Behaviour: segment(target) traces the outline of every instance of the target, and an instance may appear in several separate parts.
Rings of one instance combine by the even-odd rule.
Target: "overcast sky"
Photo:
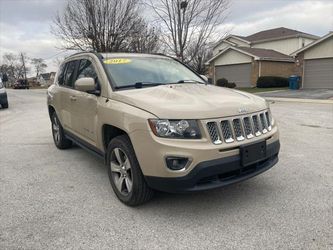
[[[285,27],[298,30],[315,35],[321,36],[333,30],[333,0],[311,1],[289,0],[231,0],[229,14],[223,26],[218,29],[222,31],[228,31],[233,34],[242,35],[248,35],[262,30],[280,27]],[[47,71],[56,71],[56,66],[53,59],[65,56],[58,48],[60,44],[50,32],[50,26],[52,23],[52,19],[57,11],[61,12],[67,0],[0,0],[0,62],[1,64],[3,54],[7,52],[17,53],[21,51],[26,52],[28,56],[32,58],[39,57],[44,58],[49,66]]]

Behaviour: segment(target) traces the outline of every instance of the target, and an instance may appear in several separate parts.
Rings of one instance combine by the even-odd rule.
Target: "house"
[[[270,76],[268,75],[287,77],[295,73],[295,59],[291,54],[317,40],[319,37],[299,31],[282,27],[263,31],[245,37],[245,36],[230,35],[218,42],[213,49],[213,57],[207,62],[210,66],[214,83],[215,81],[223,77],[230,81],[235,82],[238,87],[252,87],[256,85],[257,78],[260,76]]]
[[[37,76],[37,82],[42,86],[48,86],[52,84],[54,80],[56,72],[51,72],[49,73],[44,73]]]
[[[302,88],[333,88],[333,32],[329,32],[328,34],[319,39],[296,51],[292,54],[295,58],[296,70],[296,74],[302,76]]]
[[[37,78],[38,77],[31,77],[27,78],[27,79],[29,86],[34,86],[38,85]]]

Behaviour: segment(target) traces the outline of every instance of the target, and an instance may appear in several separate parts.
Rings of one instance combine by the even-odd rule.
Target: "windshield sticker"
[[[114,59],[110,59],[104,60],[104,64],[127,64],[131,62],[131,59],[121,58],[112,58]]]

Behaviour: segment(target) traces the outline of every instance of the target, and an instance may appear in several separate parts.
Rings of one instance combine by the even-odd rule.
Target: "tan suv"
[[[243,92],[206,84],[205,79],[175,59],[163,55],[114,53],[102,54],[84,52],[73,55],[65,60],[58,71],[54,84],[48,90],[48,109],[52,124],[52,131],[55,144],[60,149],[69,148],[73,142],[91,151],[104,159],[107,167],[110,181],[116,195],[125,204],[134,206],[147,201],[153,196],[153,190],[172,192],[189,192],[215,188],[244,180],[264,172],[278,162],[279,144],[278,129],[272,117],[268,104],[262,98]]]

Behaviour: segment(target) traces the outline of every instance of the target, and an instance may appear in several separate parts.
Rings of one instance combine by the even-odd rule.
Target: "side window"
[[[90,77],[95,79],[96,81],[97,77],[97,74],[92,64],[92,62],[86,59],[84,59],[80,61],[80,65],[79,67],[77,80],[78,79],[86,77]]]
[[[62,64],[60,68],[59,68],[58,83],[59,85],[63,85],[64,83],[64,77],[66,66],[66,64]]]
[[[76,62],[78,61],[70,61],[72,62],[68,62],[67,65],[66,70],[64,76],[63,85],[69,87],[73,87],[74,73],[75,75]]]

